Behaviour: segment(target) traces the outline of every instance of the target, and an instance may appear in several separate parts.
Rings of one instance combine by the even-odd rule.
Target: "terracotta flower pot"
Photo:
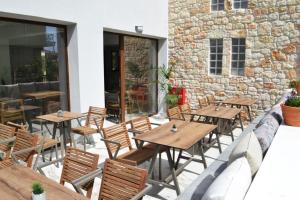
[[[300,127],[300,107],[293,107],[287,106],[283,104],[281,104],[281,107],[283,115],[284,121],[286,125]]]
[[[300,86],[297,86],[296,89],[298,95],[300,95]]]

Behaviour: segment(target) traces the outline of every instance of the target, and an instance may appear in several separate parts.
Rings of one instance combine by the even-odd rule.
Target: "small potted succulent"
[[[283,116],[285,124],[291,126],[295,126],[300,127],[300,96],[295,96],[297,95],[288,97],[286,101],[282,104],[281,105]]]
[[[177,132],[177,128],[175,124],[173,124],[171,131],[173,132]]]
[[[290,87],[296,90],[298,95],[300,95],[300,79],[296,80],[292,80],[290,83]]]
[[[63,110],[59,109],[57,112],[57,116],[59,117],[63,117],[64,113],[63,114]]]
[[[32,185],[32,200],[46,200],[46,198],[44,190],[41,184],[42,183],[36,182],[35,181]]]

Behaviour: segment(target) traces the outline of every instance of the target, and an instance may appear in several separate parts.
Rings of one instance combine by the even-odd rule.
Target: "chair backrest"
[[[120,143],[121,146],[120,149],[129,148],[130,151],[132,148],[132,147],[126,126],[126,123],[119,123],[121,124],[114,125],[110,127],[106,128],[102,128],[104,129],[102,130],[104,139],[105,139]],[[105,142],[109,156],[112,160],[113,156],[113,155],[117,150],[117,145],[111,143]]]
[[[15,128],[2,124],[0,124],[0,140],[3,140],[8,139],[14,137],[16,132],[15,133]],[[0,146],[0,150],[7,153],[11,148],[12,147],[8,144],[1,144]]]
[[[19,129],[24,130],[28,130],[28,126],[27,125],[19,124],[12,122],[7,122],[6,125],[15,129],[15,131],[16,133]]]
[[[131,127],[134,131],[135,130],[142,132],[146,132],[151,130],[152,129],[151,124],[149,118],[150,117],[144,116],[137,118],[130,121],[131,125]]]
[[[184,119],[180,111],[180,109],[177,105],[176,107],[171,108],[167,110],[167,114],[170,121],[171,120],[175,118],[176,119],[180,119],[184,120]]]
[[[183,113],[191,114],[191,109],[189,104],[183,104],[185,105],[180,105],[179,108],[180,108],[180,112]]]
[[[90,105],[87,118],[86,123],[85,125],[88,126],[93,125],[97,125],[100,130],[101,128],[102,130],[104,121],[106,114],[106,108],[102,108],[91,106]]]
[[[208,106],[209,105],[207,101],[207,98],[200,98],[199,100],[198,98],[200,108],[203,108]]]
[[[21,99],[16,99],[14,100],[10,100],[2,102],[0,102],[0,123],[5,123],[9,121],[18,121],[25,122],[25,113],[23,107],[23,100]]]
[[[209,105],[214,105],[215,103],[215,97],[213,95],[209,95],[208,97],[207,95],[207,101]]]
[[[99,197],[99,200],[110,199],[130,199],[144,189],[147,179],[147,171],[144,169],[142,169],[132,166],[119,162],[111,160],[106,160],[104,168],[101,186]]]
[[[75,180],[87,174],[96,170],[98,165],[99,155],[87,152],[77,149],[70,147],[69,146],[66,150],[65,158],[64,159],[62,172],[60,180],[60,183],[63,184],[66,182],[70,183]],[[87,197],[91,197],[91,194],[93,186],[93,181],[88,184],[88,185],[82,187],[88,191]]]
[[[13,151],[11,152],[16,152],[29,148],[36,147],[38,144],[38,135],[30,134],[28,131],[19,129],[17,132],[16,136],[16,140],[14,145],[13,147]],[[34,151],[30,151],[32,152],[28,152],[16,155],[16,158],[25,162],[26,162],[28,167],[31,167],[33,157],[36,152]]]

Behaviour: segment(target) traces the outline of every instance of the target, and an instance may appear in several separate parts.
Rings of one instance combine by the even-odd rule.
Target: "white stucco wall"
[[[167,64],[167,46],[166,39],[168,35],[168,0],[90,0],[86,1],[78,0],[56,0],[52,1],[40,0],[28,0],[24,1],[16,0],[0,0],[0,17],[5,17],[45,22],[67,25],[68,39],[68,51],[71,110],[78,111],[86,111],[89,105],[93,105],[104,106],[104,80],[103,57],[103,31],[105,30],[136,35],[135,26],[139,25],[143,26],[143,36],[159,39],[160,44],[159,57],[159,65]]]

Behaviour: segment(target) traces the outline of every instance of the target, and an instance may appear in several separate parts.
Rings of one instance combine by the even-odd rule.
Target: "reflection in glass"
[[[155,40],[135,37],[128,36],[124,36],[125,62],[126,95],[126,120],[134,118],[140,115],[155,113],[157,112],[157,46],[157,41]]]
[[[0,108],[0,123],[5,123],[9,121],[21,122],[30,121],[37,115],[53,112],[55,112],[60,108],[64,110],[68,110],[67,91],[66,63],[65,46],[65,30],[61,27],[50,26],[0,20]]]

